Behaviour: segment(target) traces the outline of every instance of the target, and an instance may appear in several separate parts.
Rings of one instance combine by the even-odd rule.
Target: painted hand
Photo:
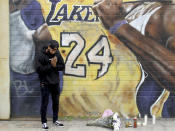
[[[93,8],[94,13],[100,17],[100,19],[105,27],[107,29],[108,29],[113,26],[113,25],[119,21],[124,20],[124,15],[123,17],[124,12],[122,6],[122,0],[104,0],[104,1],[99,3],[99,4],[94,5]]]

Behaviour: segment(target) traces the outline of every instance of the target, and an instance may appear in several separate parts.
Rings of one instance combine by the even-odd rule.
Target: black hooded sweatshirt
[[[58,51],[53,55],[49,54],[51,53],[46,52],[47,47],[43,47],[43,51],[37,56],[36,55],[36,60],[35,65],[36,71],[39,75],[40,82],[47,84],[58,84],[59,82],[59,71],[63,71],[65,68],[64,60],[63,59],[59,51]],[[57,58],[57,63],[56,67],[53,67],[51,64],[50,58],[51,60],[55,55]]]

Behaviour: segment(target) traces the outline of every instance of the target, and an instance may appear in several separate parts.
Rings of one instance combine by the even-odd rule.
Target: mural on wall
[[[11,100],[12,116],[34,116],[39,115],[40,103],[40,90],[38,77],[35,72],[34,65],[35,55],[48,40],[53,39],[57,40],[60,45],[59,49],[64,59],[66,67],[64,74],[60,71],[60,84],[61,88],[60,109],[60,116],[99,116],[106,109],[111,109],[119,113],[120,115],[125,117],[138,115],[139,113],[143,116],[145,114],[166,117],[174,117],[174,94],[161,87],[160,79],[152,78],[151,72],[146,70],[142,61],[137,60],[137,55],[133,49],[126,47],[126,43],[122,42],[116,37],[108,32],[103,25],[100,18],[93,13],[92,6],[95,1],[93,0],[10,0],[10,58],[11,80]],[[149,37],[150,22],[153,18],[151,17],[162,8],[163,4],[156,2],[138,2],[130,3],[124,2],[122,5],[127,12],[125,17],[133,27],[140,31],[145,37]],[[156,34],[156,38],[152,37],[151,38],[163,44],[166,43],[164,35],[157,33],[156,30],[151,33]],[[48,110],[51,114],[51,103]],[[173,36],[172,39],[168,38],[169,41],[173,40]]]

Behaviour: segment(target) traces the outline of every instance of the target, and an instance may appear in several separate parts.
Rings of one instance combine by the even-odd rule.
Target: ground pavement
[[[7,121],[1,120],[0,121],[0,131],[43,131],[42,127],[41,129],[41,124],[39,120],[32,119],[26,120],[28,119],[12,119]],[[52,123],[51,118],[48,122],[49,127],[49,131],[112,131],[112,129],[109,129],[101,127],[90,126],[86,126],[86,124],[89,120],[80,119],[76,120],[65,120],[61,121],[63,122],[65,126],[63,127],[57,127],[54,125]],[[143,127],[144,126],[140,126],[137,128],[129,127],[131,128],[125,128],[124,122],[122,119],[122,125],[120,129],[120,131],[175,131],[175,120],[174,118],[171,118],[167,119],[157,119],[155,125],[153,125],[151,119],[148,120],[148,125]]]

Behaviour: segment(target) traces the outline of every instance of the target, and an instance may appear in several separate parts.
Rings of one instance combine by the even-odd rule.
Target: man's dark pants
[[[52,85],[50,84],[41,83],[41,108],[40,112],[41,114],[41,121],[42,123],[46,123],[47,121],[46,115],[47,111],[47,108],[49,100],[49,95],[50,93],[52,97],[52,101],[53,117],[53,122],[54,122],[58,119],[59,103],[59,99],[60,93],[59,88],[59,84]]]

